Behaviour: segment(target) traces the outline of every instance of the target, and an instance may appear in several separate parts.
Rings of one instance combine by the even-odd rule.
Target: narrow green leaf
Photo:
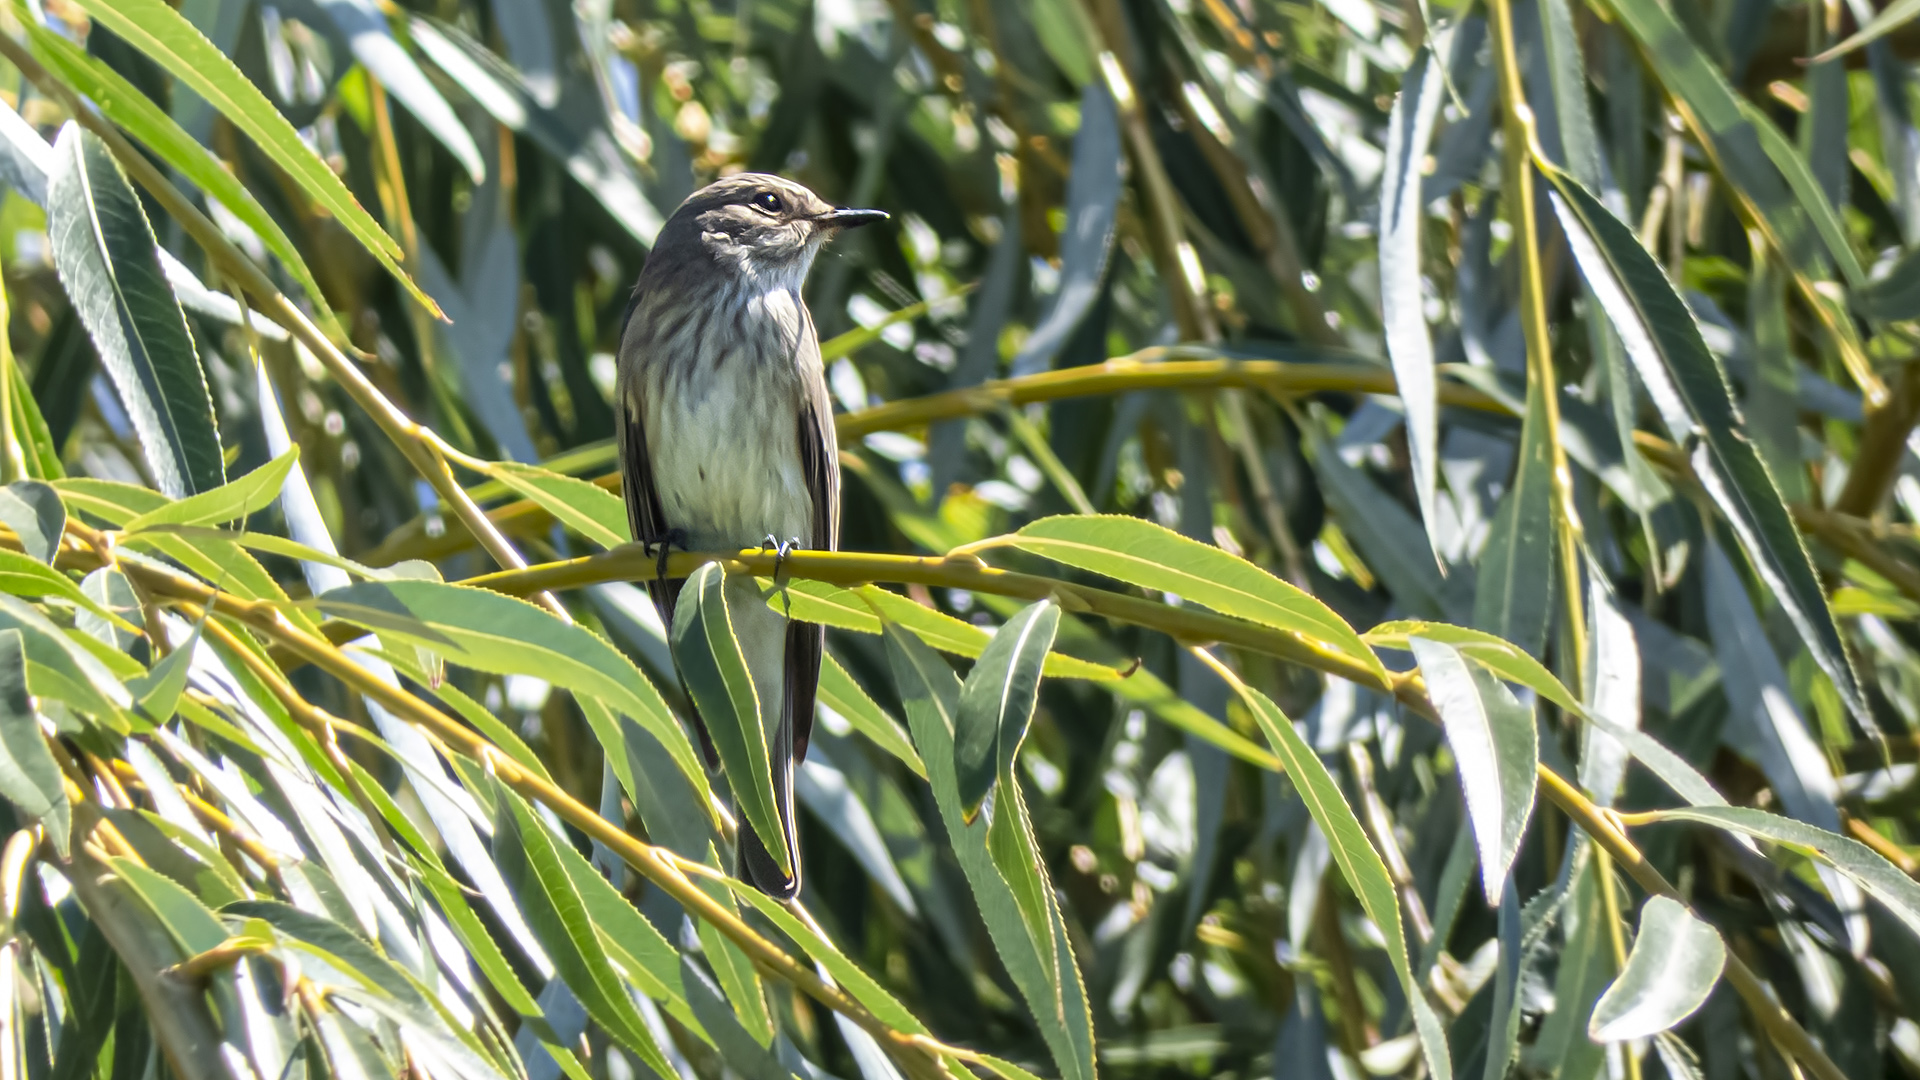
[[[15,482],[0,490],[0,522],[14,531],[27,555],[42,563],[51,563],[65,529],[66,513],[58,492],[46,483],[34,479]]]
[[[1858,289],[1866,284],[1866,275],[1837,212],[1797,149],[1762,110],[1749,101],[1743,100],[1739,103],[1743,114],[1756,133],[1763,151],[1780,171],[1801,208],[1805,211],[1849,288]]]
[[[667,1012],[697,1034],[703,1033],[689,1008],[677,951],[575,848],[556,842],[545,832],[529,840],[529,848],[537,847],[551,857],[554,866],[565,875],[567,886],[576,893],[587,916],[609,955],[615,960],[628,980],[664,1007]],[[523,837],[539,825],[517,798],[509,804]]]
[[[1035,32],[1047,54],[1062,73],[1077,87],[1086,85],[1096,77],[1094,56],[1088,42],[1098,41],[1098,30],[1089,24],[1083,8],[1072,0],[1034,0],[1028,10]]]
[[[176,647],[153,666],[148,674],[128,680],[127,686],[139,708],[155,723],[164,723],[173,717],[186,686],[192,657],[200,639],[200,628],[196,626],[189,639]]]
[[[860,326],[836,335],[820,343],[822,363],[830,364],[836,360],[853,354],[879,338],[886,329],[894,325],[916,320],[926,315],[936,302],[933,298],[919,301],[888,313],[872,326]],[[970,291],[973,287],[969,285],[942,299],[949,301]]]
[[[497,56],[458,27],[409,12],[406,22],[413,43],[501,124],[528,137],[564,165],[568,173],[602,204],[612,219],[641,244],[650,246],[663,223],[662,215],[646,197],[595,102],[583,117],[580,99],[568,95],[565,104],[543,101],[520,71]]]
[[[307,144],[258,88],[224,54],[163,0],[78,0],[85,11],[196,92],[250,138],[323,210],[332,216],[406,288],[421,305],[438,317],[439,309],[415,284],[401,267],[402,249],[356,201],[345,185]]]
[[[1920,935],[1920,883],[1903,873],[1884,858],[1861,842],[1798,821],[1755,809],[1729,806],[1699,806],[1658,811],[1658,819],[1702,823],[1787,846],[1839,870],[1888,907],[1890,911],[1916,933]]]
[[[1920,15],[1920,0],[1894,0],[1851,36],[1812,59],[1809,63],[1820,63],[1832,60],[1872,42],[1899,28]]]
[[[47,835],[63,857],[67,852],[70,829],[70,810],[59,767],[47,747],[28,689],[25,650],[21,632],[14,629],[0,631],[0,793],[23,812],[45,822]]]
[[[1258,690],[1235,679],[1230,682],[1268,739],[1316,823],[1328,840],[1333,857],[1352,891],[1384,939],[1389,960],[1411,1006],[1425,1061],[1434,1080],[1452,1080],[1452,1062],[1442,1026],[1412,971],[1397,893],[1385,866],[1329,772],[1278,707]]]
[[[913,772],[925,780],[925,767],[905,730],[875,702],[830,652],[823,656],[818,695],[819,703],[847,721],[849,725],[883,750],[903,762]]]
[[[1642,907],[1638,931],[1624,969],[1600,998],[1589,1021],[1588,1034],[1597,1043],[1649,1037],[1676,1026],[1703,1005],[1725,966],[1726,948],[1717,930],[1696,917],[1681,903],[1665,896],[1654,896]]]
[[[49,484],[59,494],[69,513],[85,513],[101,519],[111,526],[120,527],[133,518],[168,504],[170,499],[160,492],[135,485],[86,477],[57,479]]]
[[[1422,620],[1398,620],[1377,625],[1363,636],[1366,641],[1379,647],[1411,650],[1410,639],[1416,636],[1447,644],[1486,666],[1506,680],[1529,688],[1560,707],[1576,713],[1583,710],[1579,700],[1543,665],[1516,645],[1481,630]]]
[[[65,38],[29,19],[24,21],[34,55],[66,83],[93,101],[107,118],[122,127],[252,230],[300,285],[307,298],[325,313],[325,297],[296,247],[250,191],[205,148],[146,96],[117,72]]]
[[[726,575],[718,563],[706,563],[687,579],[681,591],[671,632],[672,651],[683,682],[695,700],[740,809],[782,871],[791,877],[794,873],[773,776],[769,744],[753,676],[732,627]]]
[[[818,963],[825,967],[839,985],[882,1021],[897,1030],[917,1034],[930,1034],[924,1024],[871,976],[850,959],[826,937],[798,918],[784,906],[757,890],[729,877],[726,882],[737,898],[745,901],[785,933]]]
[[[1432,338],[1427,324],[1421,246],[1427,204],[1422,192],[1428,150],[1443,99],[1443,66],[1429,49],[1421,49],[1404,76],[1390,116],[1381,186],[1378,256],[1382,329],[1398,393],[1405,409],[1408,450],[1418,504],[1430,538],[1435,536],[1438,486],[1438,385]],[[1441,559],[1436,545],[1433,557]]]
[[[1034,1018],[1064,1080],[1095,1080],[1091,1022],[1086,997],[1057,911],[1049,911],[1048,923],[1057,946],[1051,953],[1038,950],[1013,889],[988,849],[989,822],[967,823],[962,815],[955,773],[953,739],[962,686],[950,667],[921,639],[890,622],[885,625],[884,641],[915,742],[927,766],[930,784],[944,826],[996,950]]]
[[[510,462],[494,462],[487,473],[515,492],[539,505],[568,528],[607,549],[630,542],[628,518],[622,500],[598,485],[537,467]]]
[[[995,794],[986,840],[988,855],[1010,889],[1026,933],[1036,956],[1055,957],[1059,950],[1051,909],[1051,890],[1017,777],[1010,762],[998,772],[999,786]],[[965,692],[963,687],[962,712],[965,708]]]
[[[768,579],[758,579],[771,607],[794,619],[866,634],[880,634],[882,619],[893,621],[915,633],[936,649],[967,657],[978,657],[991,637],[986,630],[919,604],[878,585],[862,585],[850,589],[816,581],[796,580],[775,585]],[[1055,652],[1049,655],[1043,670],[1048,677],[1110,681],[1120,679],[1120,673],[1111,667]]]
[[[178,500],[142,514],[125,523],[122,530],[132,534],[157,525],[209,525],[241,520],[267,507],[279,496],[287,476],[299,456],[295,446],[272,461],[227,484]]]
[[[1316,598],[1238,557],[1150,522],[1126,516],[1054,516],[1031,523],[1005,539],[1010,545],[1067,565],[1145,588],[1174,594],[1224,614],[1299,635],[1311,643],[1348,656],[1371,668],[1385,682],[1385,669],[1349,626]]]
[[[1417,636],[1409,641],[1454,754],[1481,858],[1484,888],[1490,905],[1497,905],[1512,862],[1517,854],[1533,806],[1538,749],[1533,716],[1489,670],[1468,660],[1460,651],[1445,643]]]
[[[1552,460],[1544,389],[1530,382],[1514,480],[1501,501],[1478,566],[1473,620],[1477,627],[1517,645],[1533,656],[1543,655],[1553,604],[1555,568],[1553,535]]]
[[[628,995],[628,989],[611,962],[608,938],[561,863],[558,843],[516,793],[496,783],[494,791],[499,810],[495,825],[495,853],[504,875],[514,883],[528,921],[560,973],[592,1018],[661,1077],[675,1075]]]
[[[1665,273],[1630,230],[1578,183],[1556,170],[1546,169],[1553,205],[1581,270],[1619,332],[1672,437],[1688,450],[1695,473],[1729,523],[1756,571],[1780,603],[1849,711],[1867,731],[1878,731],[1811,560],[1775,485],[1744,427],[1720,366],[1703,341],[1698,326]]]
[[[16,596],[29,597],[55,596],[67,601],[104,620],[125,626],[124,620],[99,605],[65,574],[27,555],[0,548],[0,591]]]
[[[1008,772],[1029,725],[1038,693],[1042,664],[1052,645],[1059,620],[1059,606],[1050,601],[1041,601],[1022,610],[997,631],[964,682],[955,722],[956,777],[963,817],[971,823],[996,778]]]
[[[156,256],[156,239],[137,197],[100,139],[69,123],[56,142],[48,190],[48,236],[56,269],[129,415],[156,484],[167,495],[177,498],[217,488],[225,482],[224,458],[204,371],[178,304]]]
[[[581,626],[565,624],[533,604],[487,590],[421,580],[360,583],[328,591],[315,602],[322,611],[396,639],[438,650],[448,662],[491,673],[533,675],[584,697],[591,697],[632,718],[657,738],[703,799],[709,797],[706,776],[686,735],[654,688],[631,662],[604,639]]]
[[[146,905],[162,925],[184,959],[220,945],[228,938],[227,932],[214,913],[183,887],[169,878],[130,859],[111,856],[106,860],[111,868]]]
[[[36,696],[56,699],[125,731],[127,722],[126,711],[132,700],[120,679],[139,673],[138,662],[81,634],[69,636],[32,605],[9,595],[0,594],[0,630],[13,629],[20,631],[26,663],[28,689]],[[111,667],[105,656],[118,657],[118,663]],[[98,654],[88,644],[101,649]]]

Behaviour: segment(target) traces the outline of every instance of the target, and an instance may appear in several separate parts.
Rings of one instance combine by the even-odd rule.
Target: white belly
[[[778,379],[751,379],[749,366],[733,357],[722,367],[717,377],[703,380],[707,392],[697,398],[684,394],[652,396],[646,428],[655,485],[667,527],[685,529],[690,550],[728,550],[759,546],[769,534],[782,542],[793,537],[810,544],[813,531],[813,503],[801,468],[798,437],[798,402]]]

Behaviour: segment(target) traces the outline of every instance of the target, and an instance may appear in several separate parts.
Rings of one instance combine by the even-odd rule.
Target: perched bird
[[[668,544],[688,550],[735,550],[771,542],[819,550],[837,549],[839,528],[839,474],[834,426],[815,327],[800,290],[822,245],[843,229],[886,219],[880,210],[835,209],[802,185],[769,174],[740,174],[717,181],[687,198],[663,226],[635,287],[618,353],[617,427],[630,527],[635,540],[658,547],[663,568]],[[724,594],[770,733],[774,791],[793,875],[787,876],[742,816],[738,836],[738,873],[765,893],[784,900],[800,890],[799,856],[792,807],[792,771],[807,753],[824,642],[823,627],[790,620],[767,605],[751,578],[728,579]],[[654,580],[648,588],[664,622],[671,628],[681,581]],[[713,744],[697,712],[694,718],[709,769],[718,763]]]

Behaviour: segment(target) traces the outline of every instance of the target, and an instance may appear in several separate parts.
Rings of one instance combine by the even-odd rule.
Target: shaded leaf
[[[1753,443],[1746,437],[1723,372],[1671,282],[1629,229],[1576,182],[1554,170],[1545,170],[1553,186],[1552,202],[1583,274],[1619,332],[1672,437],[1687,449],[1694,471],[1728,521],[1757,572],[1780,603],[1848,709],[1867,731],[1877,730],[1833,616],[1802,541]]]
[[[26,814],[44,820],[48,837],[64,857],[70,831],[70,810],[61,772],[47,747],[28,691],[25,649],[20,631],[14,629],[0,631],[0,794]]]
[[[370,0],[318,0],[320,6],[345,37],[354,58],[418,119],[424,128],[449,151],[475,185],[486,178],[486,167],[468,129],[417,64],[394,37],[381,10]]]
[[[1410,1004],[1426,1064],[1436,1080],[1452,1080],[1452,1065],[1445,1032],[1411,966],[1406,938],[1394,886],[1381,859],[1327,769],[1277,706],[1264,694],[1234,677],[1228,680],[1282,760],[1287,773],[1330,846],[1332,856],[1357,899],[1384,938],[1390,963]]]
[[[1008,620],[995,634],[963,684],[956,715],[954,736],[956,784],[963,816],[970,823],[997,777],[1008,773],[1031,720],[1039,686],[1042,662],[1051,648],[1059,620],[1059,607],[1050,601],[1040,601]]]
[[[55,266],[137,432],[148,467],[161,491],[174,498],[212,490],[225,482],[223,454],[204,371],[178,305],[155,255],[155,237],[138,199],[100,139],[70,124],[58,136],[48,187],[48,235]]]
[[[1062,63],[1063,50],[1081,58],[1082,68],[1078,73],[1061,64],[1076,84],[1084,87],[1080,101],[1080,126],[1075,136],[1065,206],[1067,227],[1060,239],[1061,280],[1050,305],[1009,365],[1009,375],[1019,377],[1047,370],[1099,299],[1112,241],[1122,187],[1122,147],[1117,109],[1103,79],[1091,78],[1091,57],[1085,50],[1084,14],[1074,0],[1041,0],[1033,8],[1034,22],[1056,63]],[[1049,34],[1070,34],[1059,46]]]
[[[1543,655],[1552,611],[1555,577],[1552,460],[1545,393],[1530,383],[1514,479],[1502,499],[1477,569],[1473,620],[1477,627],[1514,644],[1536,657]]]
[[[706,563],[687,579],[679,595],[671,636],[674,658],[685,686],[695,701],[741,812],[760,837],[783,873],[793,877],[796,869],[790,860],[786,823],[776,789],[764,708],[779,709],[776,703],[761,704],[728,608],[728,578],[718,562]]]
[[[50,564],[65,529],[66,513],[57,491],[43,482],[23,479],[0,489],[0,523],[14,531],[27,555],[42,563]]]

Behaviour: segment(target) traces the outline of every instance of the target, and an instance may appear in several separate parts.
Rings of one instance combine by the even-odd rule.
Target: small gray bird
[[[635,286],[618,354],[618,434],[630,527],[635,540],[657,546],[663,568],[668,545],[717,552],[787,542],[815,550],[836,550],[839,530],[839,475],[834,425],[815,328],[800,291],[822,245],[843,229],[888,218],[881,210],[835,209],[802,185],[768,174],[740,174],[717,181],[687,198],[664,225]],[[767,721],[776,799],[794,873],[785,875],[744,818],[738,822],[738,873],[765,893],[785,900],[800,889],[799,856],[792,807],[792,768],[804,758],[812,724],[824,639],[822,626],[792,621],[769,607],[750,578],[728,579],[724,595]],[[681,581],[654,580],[648,588],[664,622],[671,628]],[[694,718],[709,769],[718,763],[713,744],[697,712]]]

